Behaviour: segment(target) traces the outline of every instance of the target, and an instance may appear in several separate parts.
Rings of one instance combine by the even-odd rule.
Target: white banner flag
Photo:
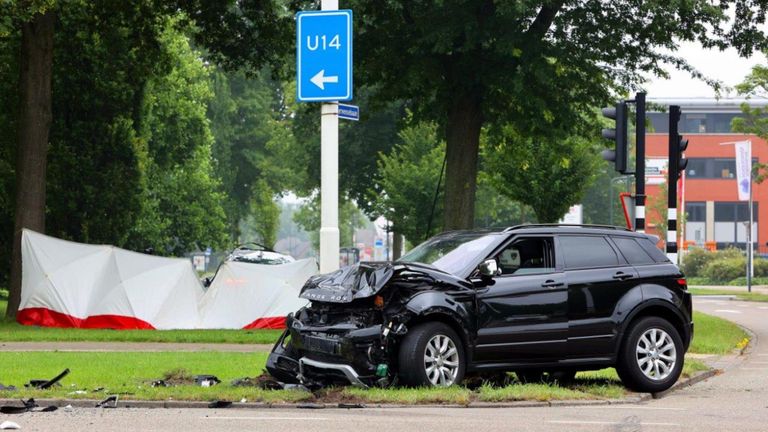
[[[740,141],[735,143],[736,164],[736,168],[738,192],[738,199],[741,201],[748,201],[750,196],[752,163],[751,148],[751,141]]]

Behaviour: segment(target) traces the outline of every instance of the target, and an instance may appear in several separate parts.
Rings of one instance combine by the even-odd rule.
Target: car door
[[[557,237],[558,246],[562,252],[568,289],[568,358],[603,358],[610,355],[613,349],[617,335],[617,326],[613,319],[613,315],[617,302],[636,284],[638,277],[637,272],[618,252],[610,241],[603,235],[564,235]]]
[[[554,241],[553,236],[523,236],[512,239],[493,256],[499,263],[501,274],[493,278],[492,284],[478,289],[477,300],[478,337],[475,349],[475,363],[523,363],[547,361],[562,355],[566,347],[567,335],[567,289],[564,275],[555,258]]]

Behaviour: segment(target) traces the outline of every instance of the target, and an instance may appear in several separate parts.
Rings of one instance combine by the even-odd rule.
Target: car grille
[[[302,344],[305,350],[337,355],[340,353],[340,343],[335,340],[331,340],[324,338],[302,335]]]

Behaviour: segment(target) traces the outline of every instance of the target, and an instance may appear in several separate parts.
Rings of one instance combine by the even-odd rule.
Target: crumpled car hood
[[[345,267],[331,273],[314,276],[307,281],[301,290],[300,297],[309,300],[334,303],[348,303],[354,300],[375,296],[392,278],[404,273],[419,273],[436,280],[454,285],[468,286],[468,282],[427,265],[415,263],[407,263],[367,262]]]

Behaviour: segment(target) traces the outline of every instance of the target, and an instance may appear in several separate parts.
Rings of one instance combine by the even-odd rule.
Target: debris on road
[[[117,408],[118,401],[119,397],[118,395],[112,395],[100,402],[96,405],[96,408]]]
[[[23,406],[16,406],[8,405],[0,407],[0,413],[7,414],[21,414],[29,412],[49,412],[56,411],[58,408],[55,406],[49,406],[38,410],[34,409],[40,407],[33,398],[31,398],[27,400],[21,400]]]
[[[62,379],[70,373],[70,369],[66,368],[65,370],[60,373],[60,374],[49,380],[44,380],[34,379],[29,381],[29,383],[25,384],[25,387],[39,389],[48,389],[58,383]]]
[[[210,403],[209,402],[208,408],[213,408],[211,409],[220,408],[228,408],[232,405],[232,401],[218,400]]]
[[[5,421],[1,423],[0,424],[0,430],[17,430],[21,429],[20,425],[14,422],[10,421]]]
[[[266,373],[263,374],[256,377],[249,377],[239,378],[232,381],[231,385],[235,387],[255,387],[266,390],[282,390],[284,385]]]
[[[196,384],[202,387],[210,387],[220,383],[221,381],[219,378],[213,375],[198,375],[194,377]]]

